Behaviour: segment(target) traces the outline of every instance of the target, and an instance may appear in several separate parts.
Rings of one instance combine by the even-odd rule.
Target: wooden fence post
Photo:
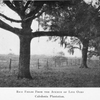
[[[9,71],[11,71],[11,69],[12,59],[10,59],[9,66]]]
[[[70,65],[72,65],[72,59],[70,59]]]
[[[55,68],[56,66],[56,58],[55,60]]]
[[[66,65],[68,65],[68,58],[66,58]]]
[[[38,64],[37,62],[38,68],[39,70],[40,65],[39,60],[38,58]]]
[[[79,66],[81,63],[81,59],[79,59]]]
[[[77,62],[78,65],[80,65],[80,57]]]
[[[47,60],[47,70],[49,66],[48,63],[48,58]]]
[[[74,63],[75,67],[77,64],[76,59],[75,57]]]

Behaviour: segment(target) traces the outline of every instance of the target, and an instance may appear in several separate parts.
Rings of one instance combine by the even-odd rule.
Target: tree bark
[[[30,43],[32,38],[28,36],[24,35],[20,35],[22,36],[19,36],[20,40],[20,54],[19,61],[19,65],[18,78],[22,78],[20,79],[25,78],[32,79],[32,77],[30,73]]]
[[[88,48],[89,40],[85,40],[81,43],[83,43],[82,56],[82,60],[80,68],[88,68],[87,63],[87,56]]]

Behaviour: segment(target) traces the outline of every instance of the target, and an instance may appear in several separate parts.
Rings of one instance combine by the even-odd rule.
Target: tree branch
[[[0,13],[0,17],[1,16],[10,21],[13,22],[21,23],[23,21],[21,20],[15,20],[4,15]]]
[[[12,1],[14,5],[17,10],[20,10],[20,6],[19,1],[14,0]]]
[[[31,20],[37,18],[43,14],[43,12],[46,12],[43,10],[36,15],[37,16],[33,16],[23,19],[26,20],[30,19]]]
[[[46,12],[43,10],[40,12],[35,16],[34,15],[34,19],[37,18],[43,14],[43,12]]]
[[[24,9],[23,0],[18,0],[20,1],[14,0],[12,1],[17,11],[17,12],[20,16],[21,17],[25,16],[25,12],[23,11]]]
[[[43,5],[42,1],[41,4],[38,0],[37,2],[39,4],[36,5],[36,9],[32,11],[28,14],[26,15],[27,19],[29,17],[30,18],[32,16],[36,16],[34,15],[37,14],[37,12],[38,12],[42,9]],[[33,17],[33,18],[34,18],[35,17]]]
[[[71,32],[61,31],[62,32],[55,31],[51,31],[47,32],[43,31],[36,31],[38,32],[33,32],[32,35],[32,37],[36,37],[47,36],[73,36],[78,37],[77,33],[76,35],[75,32]]]
[[[2,1],[11,9],[20,15],[19,11],[18,10],[17,8],[16,10],[16,6],[15,8],[11,2],[7,0],[8,1],[4,0]]]
[[[81,48],[79,47],[73,46],[72,49],[77,49],[81,50]]]
[[[20,34],[20,30],[22,29],[14,28],[12,27],[1,20],[0,21],[0,28],[4,29],[18,35]]]
[[[32,1],[27,1],[27,2],[24,8],[24,13],[30,3]]]

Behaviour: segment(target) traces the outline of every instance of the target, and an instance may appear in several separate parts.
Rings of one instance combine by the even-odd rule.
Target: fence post
[[[87,61],[89,65],[91,63],[91,59],[90,57]]]
[[[38,60],[38,70],[40,65],[39,62],[39,58]]]
[[[56,66],[56,58],[55,60],[55,68]]]
[[[81,59],[79,59],[79,66],[81,63]]]
[[[72,65],[72,59],[70,59],[70,65]]]
[[[77,65],[76,60],[76,59],[75,57],[74,63],[75,67]]]
[[[47,70],[49,66],[48,65],[48,58],[47,61]]]
[[[68,65],[68,58],[66,58],[66,65]]]
[[[9,66],[9,71],[11,71],[11,67],[12,59],[10,59]]]

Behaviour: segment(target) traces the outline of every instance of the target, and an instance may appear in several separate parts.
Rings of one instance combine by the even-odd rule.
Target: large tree
[[[20,29],[13,27],[12,27],[6,23],[4,21],[0,20],[0,27],[14,33],[15,34],[19,36],[20,42],[20,52],[19,63],[19,67],[18,78],[30,78],[30,79],[32,78],[30,74],[30,68],[29,70],[30,62],[30,44],[31,40],[34,36],[32,34],[31,23],[32,25],[32,20],[41,15],[44,9],[44,3],[42,2],[35,2],[34,0],[34,2],[31,0],[27,1],[29,0],[22,0],[18,1],[14,0],[3,0],[3,3],[7,6],[12,10],[16,12],[19,16],[21,20],[18,20],[12,19],[2,14],[0,14],[0,16],[1,16],[7,20],[12,22],[21,23],[21,29]]]
[[[90,50],[88,50],[92,47],[89,45],[93,43],[90,43],[96,38],[99,36],[100,28],[99,30],[100,23],[99,19],[100,21],[99,13],[100,13],[99,11],[100,7],[98,6],[100,6],[98,2],[99,2],[99,0],[96,4],[96,1],[94,5],[92,1],[88,4],[84,3],[83,2],[82,6],[80,5],[76,7],[78,8],[77,11],[75,18],[76,16],[76,26],[78,29],[79,35],[78,37],[81,42],[83,46],[82,51],[82,62],[80,67],[83,68],[88,68],[87,63],[87,58],[90,53]],[[77,26],[78,24],[78,28]],[[92,46],[93,48],[93,45]]]
[[[37,18],[42,15],[43,11],[44,13],[46,9],[47,11],[47,8],[52,6],[54,10],[56,8],[59,3],[60,7],[63,7],[65,4],[65,6],[69,6],[69,5],[74,2],[70,2],[75,0],[66,1],[68,0],[64,1],[42,1],[26,0],[22,0],[18,1],[14,0],[3,0],[3,3],[16,13],[17,13],[20,18],[20,20],[10,18],[7,16],[1,13],[0,12],[0,16],[11,22],[20,23],[21,23],[21,28],[19,28],[13,27],[8,24],[4,20],[0,19],[0,28],[2,28],[15,34],[18,35],[18,36],[20,40],[20,50],[19,65],[18,78],[27,78],[31,79],[32,78],[30,72],[30,43],[32,39],[33,38],[43,36],[68,36],[66,35],[72,36],[76,34],[73,32],[67,32],[67,33],[64,31],[61,32],[55,31],[44,32],[46,31],[39,32],[41,31],[37,32],[32,32],[31,25],[33,20]]]
[[[98,4],[97,5],[93,5],[93,4],[91,1],[88,5],[85,1],[81,0],[79,0],[81,1],[76,3],[78,4],[68,7],[67,7],[63,9],[59,9],[59,12],[57,8],[54,12],[54,9],[53,11],[49,17],[50,18],[46,17],[45,18],[42,22],[43,22],[42,25],[46,30],[49,27],[50,30],[57,31],[63,31],[61,30],[68,32],[68,31],[72,31],[72,32],[74,31],[75,33],[74,38],[76,34],[76,36],[81,42],[83,46],[82,51],[82,62],[80,68],[88,68],[87,63],[87,55],[89,43],[90,40],[96,38],[98,35],[99,37],[99,28],[100,22],[96,22],[100,20],[99,15],[99,10],[100,8]],[[67,42],[66,41],[67,37],[65,36],[61,36],[60,38],[58,37],[50,37],[51,40],[53,38],[55,40],[60,39],[62,46],[64,43],[65,47],[68,47],[69,46]],[[73,52],[73,48],[69,49]],[[80,43],[79,41],[78,43]]]

